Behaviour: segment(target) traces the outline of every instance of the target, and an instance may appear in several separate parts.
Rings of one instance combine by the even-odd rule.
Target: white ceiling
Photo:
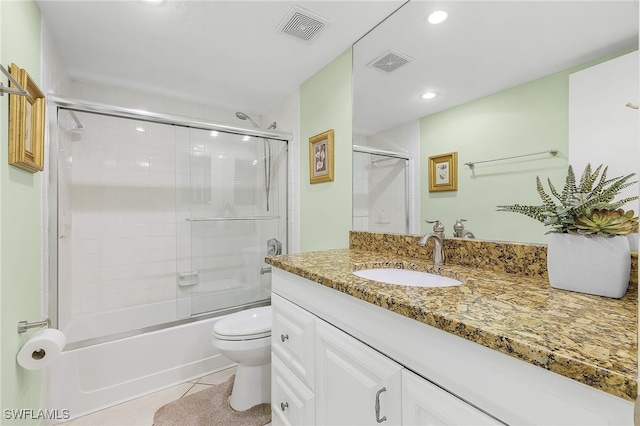
[[[292,93],[297,87],[342,53],[357,40],[405,2],[401,0],[317,1],[224,1],[166,0],[156,7],[141,0],[111,1],[36,0],[62,58],[73,79],[148,92],[201,102],[221,108],[260,115]],[[573,1],[567,0],[548,1],[412,0],[363,39],[354,47],[354,131],[369,134],[569,67],[638,44],[638,2],[634,0]],[[295,4],[330,22],[310,43],[275,31]],[[390,74],[368,67],[368,63],[390,48],[410,56],[414,60]],[[425,24],[426,15],[435,8],[445,8],[451,16],[445,23],[435,26]],[[440,96],[429,102],[419,99],[419,94],[426,89],[438,90]]]
[[[638,2],[634,0],[578,1],[411,1],[354,46],[354,132],[367,135],[536,79],[606,55],[638,46]],[[389,73],[367,66],[372,61],[390,49],[412,57],[412,61]],[[426,17],[437,8],[448,10],[449,19],[440,25],[426,24]],[[427,90],[437,91],[438,97],[428,101],[419,98]]]
[[[401,5],[405,1],[219,1],[200,1],[164,0],[160,5],[151,5],[141,0],[111,1],[82,1],[36,0],[39,8],[71,77],[76,80],[127,88],[201,102],[228,110],[237,110],[260,115],[292,93],[297,87],[350,47],[354,42]],[[295,4],[329,22],[311,42],[306,42],[275,30]]]

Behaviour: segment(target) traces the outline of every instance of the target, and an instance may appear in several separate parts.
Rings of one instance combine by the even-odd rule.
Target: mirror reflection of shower
[[[271,146],[269,140],[263,137],[264,163],[264,171],[266,206],[266,210],[269,211],[270,209],[269,198],[270,193],[271,171]],[[250,121],[254,127],[259,128],[259,126],[251,117],[246,114],[242,112],[236,112],[236,116],[238,119]],[[275,121],[268,126],[267,130],[273,130],[277,128],[277,123]]]
[[[397,233],[410,233],[409,182],[409,155],[406,153],[382,150],[365,146],[353,145],[353,221],[352,225],[354,230],[359,231]]]

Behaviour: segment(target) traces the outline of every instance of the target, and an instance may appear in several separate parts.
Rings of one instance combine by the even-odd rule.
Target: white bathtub
[[[45,406],[50,409],[69,410],[71,419],[165,388],[233,366],[232,362],[218,353],[211,343],[213,325],[222,317],[198,320],[187,323],[76,349],[65,350],[57,361],[47,368],[45,383]],[[113,311],[118,314],[110,319],[101,314],[100,320],[112,325],[126,322],[129,317],[121,311]],[[138,312],[138,318],[147,318],[145,314],[155,312],[166,314],[167,310],[153,304],[139,307],[146,312]],[[76,342],[88,329],[84,327],[77,333],[73,330],[68,331]],[[94,321],[86,320],[85,325],[91,325]]]

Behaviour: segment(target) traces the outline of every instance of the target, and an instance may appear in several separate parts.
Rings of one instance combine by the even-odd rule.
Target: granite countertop
[[[383,253],[356,248],[351,248],[278,256],[265,259],[269,264],[323,285],[493,349],[630,401],[635,400],[637,391],[637,287],[633,286],[621,300],[553,289],[544,276],[528,276],[448,263],[442,266],[435,266],[430,260],[387,252]],[[372,281],[352,275],[353,270],[384,266],[383,265],[428,271],[458,279],[464,283],[454,287],[424,288],[401,286]]]

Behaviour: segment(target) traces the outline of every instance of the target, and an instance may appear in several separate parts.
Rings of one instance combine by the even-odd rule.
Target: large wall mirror
[[[414,228],[412,234],[429,230],[424,219],[441,219],[451,237],[455,219],[466,218],[468,228],[480,239],[545,243],[547,230],[542,224],[523,216],[495,211],[502,204],[541,204],[535,188],[535,177],[548,178],[562,187],[569,163],[581,171],[585,163],[607,163],[610,158],[633,157],[633,170],[613,170],[616,174],[637,172],[639,111],[625,107],[626,101],[638,104],[638,1],[428,1],[410,0],[353,46],[354,119],[354,143],[411,152],[416,163],[417,200],[413,208],[420,211],[420,227]],[[581,101],[571,93],[574,78],[579,72],[631,55],[625,78],[614,69],[604,73],[604,84],[586,84],[600,87],[606,93],[614,92],[609,83],[630,77],[631,83],[619,83],[628,93],[612,107],[632,129],[632,135],[616,135],[617,122],[598,113],[593,119],[573,118],[571,105]],[[429,192],[427,177],[428,157],[457,151],[458,157],[458,187],[456,191]],[[590,125],[601,127],[603,138],[602,143],[575,146],[570,138],[585,138],[570,128],[582,128],[588,134],[595,134]],[[429,24],[429,15],[437,9],[447,12],[448,18],[440,24]],[[536,153],[543,154],[479,164],[473,169],[463,164]],[[595,93],[596,98],[585,102],[604,105],[601,95]],[[631,150],[611,144],[613,140],[631,145]],[[421,97],[428,91],[436,95],[428,100]],[[557,150],[557,155],[544,154],[549,149]]]

